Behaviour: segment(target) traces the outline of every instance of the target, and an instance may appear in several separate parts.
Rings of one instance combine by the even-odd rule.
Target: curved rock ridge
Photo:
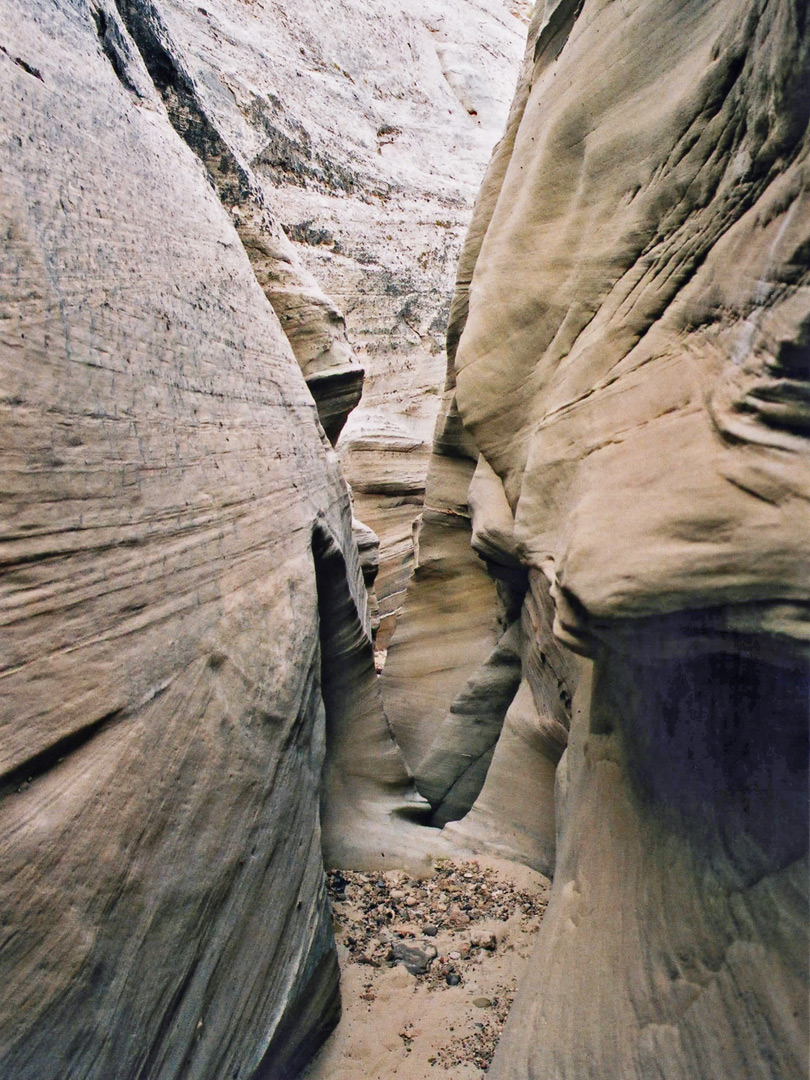
[[[808,1075],[808,733],[810,674],[807,663],[810,461],[807,438],[810,212],[807,195],[810,46],[804,5],[726,1],[649,4],[549,1],[535,7],[527,57],[505,134],[487,173],[463,254],[447,339],[456,374],[455,402],[470,445],[486,459],[470,501],[491,510],[471,531],[492,572],[514,571],[515,555],[529,576],[522,617],[529,656],[476,807],[447,829],[552,857],[552,837],[538,822],[556,817],[556,862],[551,904],[490,1073],[496,1080],[622,1078],[799,1080]],[[510,822],[509,792],[534,790],[534,836]],[[530,677],[550,655],[552,614],[560,694]],[[520,744],[535,741],[556,771],[553,807],[549,797],[553,768],[520,762]],[[492,476],[501,480],[511,523]]]
[[[539,646],[535,631],[542,622],[550,624],[553,608],[545,582],[535,581],[532,587],[514,542],[514,519],[500,480],[480,453],[460,417],[455,394],[455,353],[466,316],[469,282],[491,209],[491,193],[505,167],[526,96],[522,81],[509,115],[506,133],[495,150],[460,258],[447,335],[448,364],[444,404],[435,433],[425,504],[418,534],[417,565],[382,677],[386,709],[420,790],[433,805],[433,824],[452,822],[446,835],[474,850],[509,856],[549,874],[553,871],[555,842],[554,773],[565,742],[577,666],[553,642]],[[536,16],[529,30],[523,69],[528,72],[540,23]],[[537,705],[527,711],[527,680],[533,685]],[[510,773],[516,758],[521,762],[518,775]]]
[[[273,181],[262,170],[255,154],[257,139],[271,131],[272,104],[247,85],[239,95],[230,84],[223,50],[211,25],[212,12],[195,4],[164,0],[115,0],[118,12],[137,45],[151,77],[166,106],[171,123],[205,165],[208,176],[231,215],[258,280],[276,312],[318,406],[319,418],[334,445],[349,413],[360,399],[364,374],[347,341],[344,317],[302,262],[272,211]],[[99,26],[103,47],[113,53],[115,34],[103,13],[104,27]]]
[[[450,724],[458,736],[457,717],[479,714],[479,721],[488,723],[479,706],[487,703],[474,683],[491,684],[491,677],[483,670],[514,615],[499,598],[495,582],[470,546],[470,514],[466,492],[476,466],[456,410],[452,388],[437,424],[426,488],[426,504],[417,526],[415,569],[408,583],[406,604],[390,647],[382,678],[385,707],[397,740],[419,784],[420,764],[428,753],[444,720],[452,715],[456,697],[468,687],[467,702],[459,702]],[[462,742],[458,744],[457,766],[460,770],[474,752]],[[436,778],[440,788],[428,781],[434,797],[451,786],[451,778]],[[487,724],[497,730],[503,717],[503,710]],[[495,660],[494,669],[504,666]]]
[[[616,620],[703,609],[721,636],[726,617],[747,633],[759,624],[791,651],[806,637],[808,472],[806,452],[807,217],[806,46],[801,5],[688,4],[664,17],[650,6],[625,14],[620,6],[577,17],[560,53],[556,25],[573,5],[553,4],[537,45],[529,92],[509,160],[483,200],[493,205],[473,277],[471,306],[457,358],[459,404],[466,426],[503,481],[516,517],[516,539],[525,561],[540,568],[552,562],[558,591],[558,625],[573,640]],[[629,39],[646,42],[644,63],[609,62]]]
[[[375,587],[380,607],[379,651],[381,658],[391,636],[413,562],[413,527],[423,503],[432,433],[441,401],[444,331],[457,257],[478,185],[507,111],[525,35],[520,6],[501,0],[376,0],[331,0],[327,12],[315,4],[263,0],[262,4],[204,3],[208,18],[206,48],[218,57],[223,80],[236,96],[255,137],[254,168],[263,181],[274,184],[272,202],[301,259],[345,312],[349,336],[366,374],[363,401],[350,418],[340,440],[340,457],[354,496],[356,514],[380,537],[380,567]]]
[[[0,1074],[20,1080],[60,1077],[261,1077],[289,1080],[338,1018],[337,968],[324,886],[320,818],[327,822],[326,849],[351,862],[425,853],[403,824],[398,842],[389,825],[397,808],[414,809],[412,786],[380,706],[361,561],[353,535],[349,493],[298,364],[243,246],[212,164],[242,185],[240,158],[211,126],[204,145],[178,135],[176,103],[167,98],[161,64],[187,72],[179,38],[162,37],[169,5],[130,5],[73,0],[34,4],[3,0],[1,164],[4,249],[0,261],[0,525],[2,906]],[[127,31],[135,11],[146,13],[163,53]],[[198,71],[182,91],[205,114],[204,78]]]

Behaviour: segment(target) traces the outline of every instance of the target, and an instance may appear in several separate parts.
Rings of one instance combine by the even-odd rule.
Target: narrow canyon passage
[[[810,786],[810,19],[798,0],[0,0],[0,986],[0,1080],[806,1080],[810,1073]]]

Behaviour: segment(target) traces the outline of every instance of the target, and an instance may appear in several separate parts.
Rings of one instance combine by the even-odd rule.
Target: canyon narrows
[[[336,927],[348,987],[376,1008],[430,1009],[438,994],[483,1012],[463,1057],[459,1032],[425,1062],[423,1075],[526,1080],[801,1080],[808,1076],[808,790],[810,537],[810,30],[803,0],[500,0],[497,0],[325,0],[0,0],[2,266],[0,272],[0,568],[2,779],[1,1080],[297,1080],[341,1015]],[[375,1079],[382,1064],[331,1057],[336,1076]],[[409,1012],[396,1046],[406,1056],[418,1036]]]

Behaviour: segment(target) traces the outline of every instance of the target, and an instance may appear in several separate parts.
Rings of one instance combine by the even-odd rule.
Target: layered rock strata
[[[559,845],[552,899],[531,969],[521,988],[491,1071],[498,1080],[614,1076],[679,1080],[725,1076],[798,1080],[808,1072],[808,572],[808,324],[808,97],[810,50],[802,5],[728,2],[643,5],[549,2],[536,8],[527,61],[506,133],[485,180],[461,268],[450,339],[458,340],[456,401],[465,429],[501,482],[514,520],[513,543],[536,603],[550,581],[556,638],[584,657],[573,674],[570,744],[557,766],[555,810]],[[513,706],[524,729],[549,703],[523,686]],[[548,631],[542,619],[532,625],[531,649],[546,654]],[[478,531],[490,552],[502,545],[503,528]]]
[[[468,715],[476,696],[475,681],[488,682],[488,673],[479,671],[494,651],[509,622],[497,594],[495,583],[470,545],[471,525],[466,492],[476,466],[457,414],[452,389],[447,394],[448,403],[438,421],[427,485],[426,504],[418,525],[416,567],[408,584],[407,605],[399,619],[382,678],[386,711],[407,761],[418,777],[420,762],[428,754],[441,725],[452,711],[456,695],[466,693],[467,703],[459,702],[455,715]],[[438,782],[447,791],[475,751],[465,748],[463,737],[458,745],[457,770]],[[444,740],[445,750],[449,749],[450,739]]]
[[[385,650],[413,561],[413,523],[421,507],[442,371],[442,341],[454,266],[477,185],[504,118],[523,35],[521,3],[424,0],[416,5],[336,0],[326,16],[317,6],[268,0],[250,5],[219,0],[203,5],[184,0],[121,0],[119,7],[136,38],[177,129],[199,155],[231,214],[259,279],[290,340],[333,443],[359,397],[364,368],[368,373],[364,406],[344,438],[342,461],[356,493],[356,512],[380,537],[380,571],[376,582],[382,623],[379,648]],[[362,363],[346,344],[344,310]]]
[[[324,887],[319,813],[346,824],[355,809],[365,828],[349,835],[352,859],[379,854],[390,814],[408,792],[408,775],[379,706],[360,560],[353,539],[349,494],[299,367],[237,232],[221,173],[250,186],[237,155],[201,119],[206,91],[223,98],[166,31],[174,6],[122,5],[65,1],[32,5],[5,0],[3,7],[2,217],[5,240],[0,268],[0,490],[3,507],[0,561],[2,788],[0,1075],[11,1077],[291,1077],[338,1017],[337,970]],[[195,135],[182,131],[164,68],[177,78]]]
[[[444,407],[436,428],[425,509],[419,531],[418,562],[383,677],[386,708],[421,791],[431,802],[436,826],[463,818],[447,830],[456,841],[477,850],[507,855],[549,874],[553,871],[555,843],[554,773],[565,743],[572,695],[577,679],[576,665],[552,642],[538,645],[538,627],[551,624],[552,605],[546,585],[529,577],[515,545],[513,511],[505,497],[502,482],[479,452],[459,414],[455,390],[455,354],[467,315],[469,285],[491,208],[489,196],[508,160],[525,94],[522,81],[508,120],[506,134],[495,150],[460,258],[447,335],[448,364]],[[523,73],[528,73],[539,26],[537,17],[530,28]],[[528,700],[524,684],[532,686],[534,704],[527,710]],[[509,770],[518,758],[522,766],[514,776]]]
[[[276,135],[268,139],[255,168],[275,185],[273,200],[300,257],[344,311],[350,338],[366,374],[363,400],[348,422],[338,447],[358,514],[380,537],[380,565],[375,587],[380,607],[379,649],[383,653],[391,637],[413,562],[413,526],[420,513],[444,373],[444,334],[456,263],[477,188],[506,115],[525,36],[523,5],[497,0],[421,0],[404,5],[396,0],[332,0],[327,17],[317,5],[265,2],[243,8],[204,5],[210,16],[210,48],[221,53],[223,38],[262,54],[262,80],[251,74],[252,87],[263,90]],[[245,66],[228,72],[230,86],[246,82]]]
[[[275,310],[317,404],[321,421],[331,442],[335,444],[348,415],[360,399],[364,374],[347,341],[344,317],[303,264],[272,211],[274,183],[262,168],[262,140],[277,134],[271,123],[274,105],[244,77],[240,86],[231,85],[227,51],[211,25],[216,14],[195,4],[159,0],[115,0],[121,18],[138,47],[153,82],[163,98],[171,123],[199,158],[229,212],[261,286]],[[100,7],[97,18],[100,39],[106,52],[115,59],[119,33]]]

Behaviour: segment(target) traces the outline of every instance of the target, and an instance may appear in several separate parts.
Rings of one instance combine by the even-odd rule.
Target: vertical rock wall
[[[337,970],[324,887],[319,817],[322,773],[345,744],[363,745],[366,763],[341,772],[342,787],[327,785],[327,812],[345,820],[350,803],[377,825],[407,789],[408,777],[376,700],[367,607],[346,486],[295,357],[268,299],[266,252],[245,249],[282,242],[225,127],[210,120],[221,91],[190,63],[162,5],[72,1],[30,4],[8,0],[2,6],[2,253],[0,265],[0,566],[2,787],[0,1074],[20,1080],[70,1077],[290,1077],[338,1018]],[[321,315],[325,357],[345,354],[333,309],[300,278],[291,322],[311,341]],[[356,676],[336,711],[334,671],[348,666]],[[353,837],[353,852],[377,840],[370,831]]]
[[[480,454],[458,411],[455,356],[468,315],[471,280],[525,108],[542,14],[538,9],[530,23],[522,73],[503,136],[490,161],[460,259],[447,332],[448,372],[444,408],[437,426],[418,550],[418,564],[383,676],[386,707],[421,792],[431,801],[436,825],[462,820],[446,829],[455,842],[521,860],[547,873],[553,872],[555,847],[554,770],[566,743],[571,698],[577,679],[577,662],[549,637],[553,606],[544,576],[528,572],[515,545],[513,510],[505,498],[502,481]]]
[[[457,408],[470,440],[502,483],[508,514],[491,494],[489,521],[472,530],[488,562],[517,560],[528,574],[522,680],[477,807],[454,829],[487,832],[487,843],[509,834],[496,819],[512,786],[534,786],[537,816],[549,814],[550,773],[513,750],[517,731],[533,730],[546,761],[555,762],[566,739],[545,737],[570,720],[570,744],[556,767],[557,859],[553,895],[530,972],[522,985],[491,1072],[499,1080],[604,1077],[800,1079],[808,1071],[808,600],[810,461],[808,455],[808,135],[810,52],[805,6],[795,3],[548,3],[536,6],[527,58],[505,138],[492,159],[462,261],[448,342],[455,358]],[[549,653],[552,613],[560,677],[562,713],[536,677]],[[527,852],[545,843],[537,821]]]

